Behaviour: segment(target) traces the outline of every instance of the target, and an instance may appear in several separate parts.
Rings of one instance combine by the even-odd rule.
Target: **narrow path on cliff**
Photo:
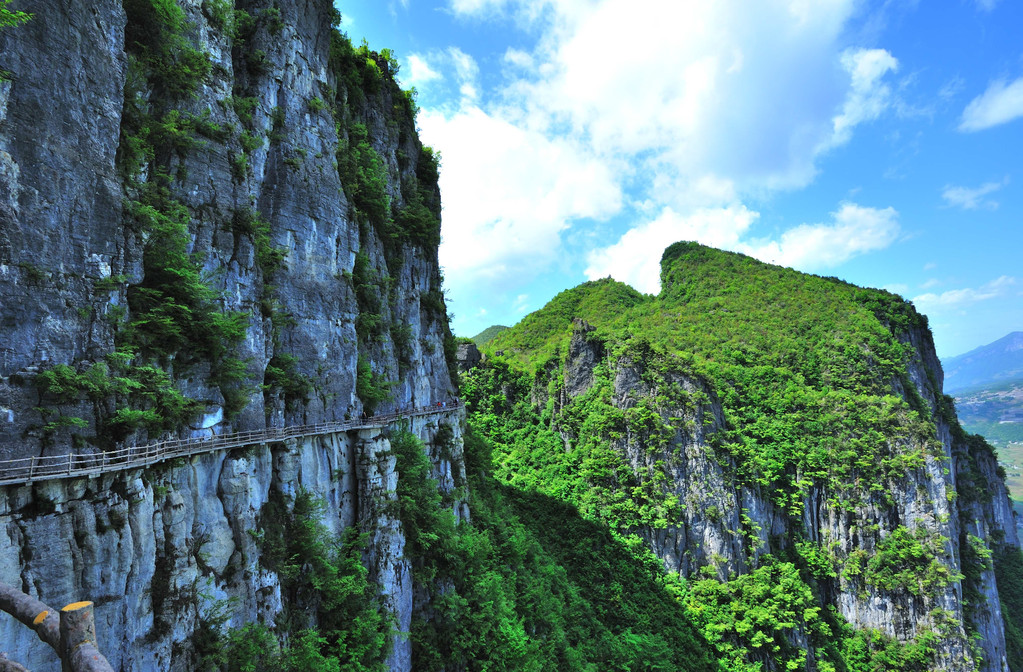
[[[461,407],[461,400],[453,400],[428,406],[411,408],[355,420],[276,428],[220,435],[162,441],[100,453],[71,453],[53,456],[40,456],[0,461],[0,485],[29,484],[34,481],[97,475],[108,472],[148,466],[170,459],[264,443],[296,439],[345,431],[382,427],[405,418],[444,414]]]

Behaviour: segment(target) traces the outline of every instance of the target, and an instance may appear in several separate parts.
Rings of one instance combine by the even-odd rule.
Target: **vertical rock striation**
[[[272,624],[285,608],[279,575],[261,563],[260,516],[269,501],[289,501],[301,490],[327,502],[323,523],[336,534],[353,524],[370,535],[365,558],[371,580],[380,585],[386,607],[394,614],[396,631],[407,633],[411,624],[414,588],[400,521],[395,514],[398,474],[385,427],[348,432],[205,454],[160,465],[87,478],[41,482],[30,486],[5,488],[0,499],[0,578],[51,604],[65,604],[86,596],[95,603],[99,646],[116,670],[191,670],[193,639],[203,620],[227,604],[228,627],[253,622]],[[451,428],[453,450],[446,456],[431,456],[441,487],[453,488],[453,479],[464,479],[461,457],[462,410],[415,421],[408,428],[427,442],[441,425]],[[32,669],[48,669],[56,660],[52,651],[29,630],[10,618],[0,619],[0,643]],[[395,633],[388,669],[412,670],[410,642]],[[465,504],[455,504],[463,516]]]
[[[353,47],[336,30],[338,15],[330,0],[122,1],[80,3],[28,0],[18,5],[36,19],[0,34],[0,59],[12,77],[0,89],[0,459],[107,450],[162,438],[319,423],[447,401],[454,395],[450,365],[454,359],[437,258],[440,208],[436,158],[415,134],[415,101],[395,84],[393,59]],[[52,604],[93,599],[101,647],[118,670],[189,670],[192,636],[210,610],[230,604],[228,625],[275,621],[286,607],[279,576],[260,563],[259,514],[271,499],[289,502],[302,490],[328,503],[324,522],[335,534],[355,524],[371,536],[364,559],[400,631],[409,631],[414,590],[394,501],[397,478],[386,427],[211,453],[146,468],[0,489],[0,577]],[[53,666],[52,657],[30,632],[0,618],[0,644],[36,670]],[[464,476],[460,448],[432,456],[437,481],[450,493]],[[460,447],[461,411],[413,421],[409,429],[427,441],[444,424]],[[410,670],[411,644],[395,635],[389,666]],[[456,499],[456,515],[469,515]]]

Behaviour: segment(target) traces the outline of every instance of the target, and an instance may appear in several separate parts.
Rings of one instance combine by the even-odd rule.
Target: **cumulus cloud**
[[[688,240],[745,253],[767,262],[796,268],[805,271],[818,271],[836,266],[858,255],[886,248],[897,239],[899,233],[898,214],[893,208],[877,209],[844,202],[828,223],[806,224],[787,230],[776,240],[745,240],[750,228],[760,215],[742,205],[699,210],[690,215],[680,215],[667,207],[656,219],[631,229],[612,245],[591,252],[585,273],[590,280],[608,275],[651,294],[659,291],[659,267],[660,251],[678,240]]]
[[[939,294],[933,293],[926,293],[913,298],[912,300],[919,310],[926,313],[932,310],[953,307],[959,307],[1003,296],[1009,292],[1017,283],[1016,278],[1004,275],[978,288],[965,288],[945,291]]]
[[[596,240],[585,273],[589,278],[612,274],[647,291],[656,288],[660,251],[669,243],[688,238],[809,269],[827,267],[891,243],[898,231],[896,212],[845,204],[824,224],[807,224],[755,245],[751,240],[758,214],[742,204],[745,199],[807,186],[815,177],[820,156],[849,142],[859,126],[878,118],[894,105],[890,80],[899,63],[888,50],[850,48],[844,28],[859,6],[856,0],[765,0],[756,4],[740,0],[648,0],[639,12],[633,0],[448,0],[455,15],[480,21],[515,20],[535,42],[529,49],[511,48],[502,55],[503,87],[495,91],[482,90],[475,62],[460,70],[457,49],[442,55],[461,82],[457,102],[420,117],[424,140],[442,151],[445,239],[440,253],[450,280],[503,282],[508,291],[517,293],[524,275],[550,267],[570,230],[580,220],[619,217],[637,224],[612,244]]]
[[[454,68],[459,87],[460,93],[463,99],[476,100],[478,92],[479,67],[474,59],[457,47],[450,47],[447,51],[447,55]]]
[[[890,103],[891,93],[890,87],[882,80],[885,74],[897,70],[898,66],[897,60],[885,49],[860,49],[843,51],[840,62],[851,78],[851,89],[840,114],[833,119],[833,135],[825,146],[835,146],[847,143],[850,139],[854,128],[863,122],[875,120],[886,110]]]
[[[759,215],[742,205],[723,208],[700,209],[689,215],[681,215],[670,208],[665,208],[656,219],[628,230],[616,243],[590,253],[585,274],[590,279],[611,276],[644,292],[655,293],[660,290],[659,264],[662,251],[672,243],[682,240],[691,240],[717,247],[734,248]]]
[[[971,101],[964,110],[959,127],[959,131],[972,132],[983,130],[1009,122],[1023,116],[1023,76],[1010,83],[1000,80],[993,82],[984,93]]]
[[[406,68],[404,78],[406,83],[412,86],[420,87],[432,81],[443,78],[441,74],[430,66],[425,57],[418,54],[411,54],[408,59],[408,67]]]
[[[422,112],[419,120],[425,141],[442,149],[441,187],[444,194],[444,238],[440,259],[452,281],[525,273],[553,260],[560,249],[560,235],[575,219],[607,217],[620,211],[624,196],[610,168],[567,139],[552,139],[489,115],[476,106],[466,106],[450,117],[440,113]]]
[[[880,209],[862,206],[852,203],[842,203],[838,211],[832,213],[832,223],[804,224],[784,232],[779,240],[754,245],[744,244],[738,249],[762,260],[806,271],[816,271],[835,267],[856,256],[886,248],[896,240],[899,234],[898,213],[891,207]]]
[[[941,195],[949,207],[959,207],[967,210],[982,209],[996,210],[999,204],[995,201],[984,197],[999,190],[1008,183],[1008,178],[1000,182],[988,182],[976,188],[946,185]]]
[[[536,77],[515,82],[509,89],[514,104],[527,106],[530,123],[571,130],[606,152],[652,157],[651,167],[691,177],[707,173],[730,179],[742,190],[804,187],[816,175],[815,160],[821,153],[847,142],[856,126],[878,117],[890,105],[891,91],[884,78],[898,68],[896,58],[883,49],[841,49],[839,37],[856,3],[846,0],[815,3],[651,0],[641,13],[630,0],[603,0],[589,3],[569,2],[550,6],[551,26],[534,54]],[[637,35],[635,44],[621,46],[622,35]],[[523,0],[517,6],[547,6]]]

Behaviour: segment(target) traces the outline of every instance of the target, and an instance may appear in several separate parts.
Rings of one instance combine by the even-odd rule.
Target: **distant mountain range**
[[[958,416],[964,428],[969,432],[983,435],[988,441],[1004,450],[1012,442],[1023,442],[1023,332],[1013,332],[1003,338],[962,355],[942,361],[945,373],[944,392],[955,397]],[[1014,495],[1023,498],[1023,482]]]
[[[984,388],[1016,382],[1023,384],[1023,330],[1009,334],[994,342],[971,351],[942,361],[943,370],[945,374],[944,391],[948,394],[978,388]]]

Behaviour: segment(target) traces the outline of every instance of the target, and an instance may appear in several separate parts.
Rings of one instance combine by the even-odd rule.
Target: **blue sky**
[[[440,252],[456,334],[470,336],[492,324],[513,324],[565,288],[608,274],[645,292],[657,293],[657,266],[662,249],[675,240],[694,240],[797,268],[899,293],[928,315],[940,357],[956,355],[1023,328],[1023,46],[1023,3],[1006,0],[953,0],[938,2],[827,0],[702,1],[674,0],[338,0],[344,29],[356,43],[365,38],[373,49],[392,48],[402,66],[399,79],[419,92],[421,137],[442,153],[443,240]]]

